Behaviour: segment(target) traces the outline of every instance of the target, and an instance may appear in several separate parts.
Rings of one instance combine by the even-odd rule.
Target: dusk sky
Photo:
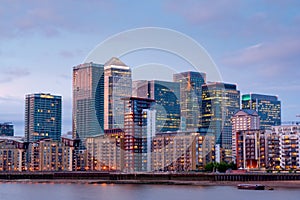
[[[127,1],[123,0],[117,1],[92,0],[82,1],[76,0],[46,1],[34,0],[0,0],[0,122],[14,122],[16,135],[24,135],[24,94],[41,92],[63,95],[63,134],[71,129],[72,75],[72,67],[82,63],[88,54],[100,43],[109,37],[120,32],[135,28],[150,27],[157,27],[166,28],[181,32],[192,38],[205,48],[217,65],[222,77],[225,82],[238,84],[238,88],[242,94],[250,92],[277,95],[282,102],[282,121],[297,120],[296,115],[300,113],[300,71],[299,67],[300,59],[300,0],[220,0],[216,1],[202,0],[189,0],[181,1],[177,0]],[[165,66],[169,66],[179,72],[191,69],[189,63],[169,53],[152,50],[144,50],[124,56],[120,58],[126,64],[133,67],[142,65],[146,63],[158,63]],[[215,81],[210,79],[208,74],[208,81]]]

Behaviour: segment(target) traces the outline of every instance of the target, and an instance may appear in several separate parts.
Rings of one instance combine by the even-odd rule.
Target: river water
[[[300,189],[293,189],[281,188],[271,191],[267,190],[263,191],[245,190],[239,190],[231,186],[187,186],[151,185],[124,185],[102,184],[98,185],[80,184],[58,184],[24,183],[0,183],[0,200],[161,200],[159,199],[169,200],[238,200],[296,200],[300,199]]]

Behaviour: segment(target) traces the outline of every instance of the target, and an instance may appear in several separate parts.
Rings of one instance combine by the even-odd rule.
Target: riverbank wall
[[[150,181],[200,181],[221,182],[225,181],[227,182],[234,181],[232,182],[269,181],[300,181],[300,174],[294,173],[288,173],[284,174],[278,173],[274,174],[262,173],[254,173],[232,174],[203,173],[122,173],[90,172],[34,172],[6,173],[2,172],[0,175],[0,180],[20,180],[24,179],[55,180],[96,180],[119,181],[125,180]]]

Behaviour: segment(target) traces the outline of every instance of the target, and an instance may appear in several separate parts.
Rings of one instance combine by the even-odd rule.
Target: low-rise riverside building
[[[246,130],[244,131],[238,131],[236,134],[236,162],[237,168],[248,169],[265,169],[266,167],[266,160],[267,162],[266,153],[266,140],[265,133],[264,131],[256,130]]]
[[[29,171],[71,171],[72,169],[71,149],[63,143],[61,142],[53,141],[50,139],[43,139],[38,141],[30,143],[29,146],[28,150],[29,160]]]
[[[198,141],[197,138],[200,135],[197,133],[184,132],[180,133],[176,132],[169,133],[159,133],[153,138],[152,145],[152,171],[187,171],[196,170],[197,159],[196,158],[196,145]]]
[[[118,136],[107,135],[105,134],[106,135],[101,135],[92,137],[88,137],[86,140],[86,144],[88,155],[88,169],[91,170],[105,171],[114,170],[122,171],[123,169],[124,164],[123,151],[122,147],[123,145],[123,139]]]
[[[208,135],[204,136],[200,135],[197,135],[196,140],[196,150],[197,164],[197,168],[201,170],[203,170],[206,164],[217,161],[216,160],[215,141],[215,136],[213,135]]]
[[[269,135],[268,140],[269,147],[268,152],[268,156],[269,166],[274,169],[293,170],[300,169],[300,125],[283,125],[281,126],[272,126],[272,133]],[[278,144],[279,148],[275,145]]]
[[[0,171],[25,171],[26,169],[26,149],[27,143],[20,137],[0,137]]]

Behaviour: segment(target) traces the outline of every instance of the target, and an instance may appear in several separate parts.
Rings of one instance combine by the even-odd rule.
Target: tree
[[[206,164],[204,168],[206,172],[214,172],[216,168],[216,164],[218,163],[211,162],[207,164]]]

